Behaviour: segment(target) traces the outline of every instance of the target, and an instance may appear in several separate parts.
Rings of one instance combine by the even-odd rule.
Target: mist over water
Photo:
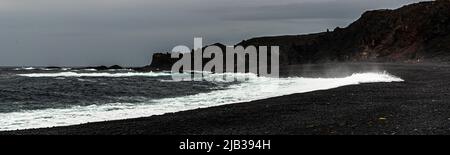
[[[320,78],[306,78],[298,76],[281,78],[275,78],[259,77],[253,74],[236,73],[214,74],[204,73],[204,81],[172,81],[170,72],[160,72],[140,73],[126,70],[118,71],[83,71],[71,69],[46,70],[31,68],[18,70],[17,68],[2,68],[0,72],[0,121],[0,130],[10,130],[70,125],[101,121],[143,117],[181,111],[263,99],[291,94],[330,89],[342,86],[376,82],[399,82],[404,80],[384,72],[353,73],[347,76],[343,76]],[[233,81],[219,80],[224,77],[234,77],[240,79],[247,79],[244,81]]]

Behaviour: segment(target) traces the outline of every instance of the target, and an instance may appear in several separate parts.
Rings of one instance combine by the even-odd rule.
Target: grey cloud
[[[363,10],[389,7],[390,8],[397,7],[403,4],[409,3],[414,0],[381,0],[377,1],[361,0],[284,0],[277,1],[267,0],[173,0],[167,1],[145,0],[41,0],[37,1],[0,0],[0,65],[16,65],[20,66],[41,65],[64,65],[68,66],[81,65],[110,65],[115,64],[133,66],[145,65],[150,61],[150,57],[153,52],[167,51],[177,45],[192,45],[193,37],[200,36],[206,39],[205,44],[219,42],[233,44],[245,39],[257,36],[287,34],[296,34],[317,32],[338,26],[344,26],[357,18]]]
[[[342,0],[340,1],[317,1],[294,3],[279,5],[251,6],[245,6],[229,8],[209,9],[202,10],[202,11],[215,13],[220,19],[229,20],[240,20],[244,21],[253,20],[274,20],[297,19],[353,19],[358,17],[364,11],[376,9],[392,9],[408,3],[417,2],[417,0],[376,0],[378,1],[370,0]]]

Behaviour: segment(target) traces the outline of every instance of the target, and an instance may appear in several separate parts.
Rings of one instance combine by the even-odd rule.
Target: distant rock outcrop
[[[118,65],[114,65],[109,67],[105,66],[100,66],[90,67],[80,68],[83,69],[92,69],[100,71],[107,70],[113,70],[124,69],[124,68]]]
[[[357,21],[345,28],[337,28],[332,31],[314,34],[304,35],[280,36],[265,37],[255,38],[240,42],[236,46],[280,46],[280,62],[282,65],[329,62],[331,61],[340,62],[348,61],[381,62],[450,62],[450,0],[437,0],[439,1],[422,2],[405,6],[395,10],[377,10],[365,12]],[[169,69],[176,60],[170,58],[170,54],[157,53],[159,54],[154,54],[152,63],[149,67],[163,69]]]
[[[110,67],[107,69],[117,70],[124,69],[124,68],[118,65],[114,65]]]

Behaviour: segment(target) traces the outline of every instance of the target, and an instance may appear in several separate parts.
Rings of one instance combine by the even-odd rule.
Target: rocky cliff
[[[278,36],[255,38],[240,42],[236,46],[280,46],[280,61],[282,65],[329,62],[331,61],[342,62],[354,61],[395,62],[410,62],[414,63],[425,62],[450,62],[450,0],[437,0],[439,1],[422,2],[405,6],[394,10],[377,10],[365,12],[359,19],[345,28],[337,28],[332,31],[315,34],[304,35]],[[155,54],[151,65],[150,66],[154,68],[166,68],[175,62],[168,54]]]

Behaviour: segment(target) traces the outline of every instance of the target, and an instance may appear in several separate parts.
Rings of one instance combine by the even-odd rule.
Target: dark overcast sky
[[[332,29],[337,26],[344,27],[359,17],[364,10],[387,8],[395,8],[420,0],[274,0],[0,0],[0,66],[66,66],[109,65],[116,64],[128,66],[140,66],[149,63],[152,52],[167,51],[178,45],[187,45],[191,47],[195,36],[204,37],[206,43],[222,42],[228,44],[234,44],[244,39],[258,36],[288,34],[300,34],[324,31],[328,28]]]

